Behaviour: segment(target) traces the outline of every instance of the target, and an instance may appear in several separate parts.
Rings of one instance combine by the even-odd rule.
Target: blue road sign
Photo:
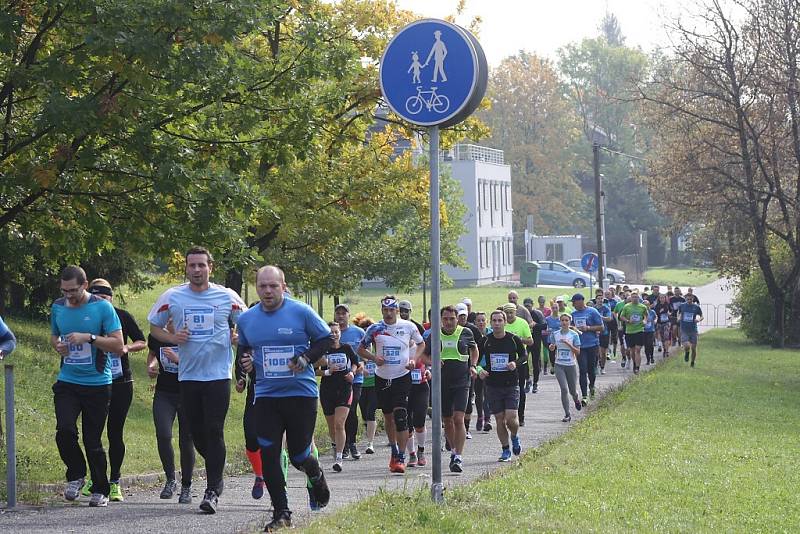
[[[393,111],[408,122],[422,126],[448,126],[465,119],[477,106],[485,91],[487,72],[485,57],[476,39],[466,30],[448,22],[434,19],[423,19],[407,25],[392,39],[384,52],[380,66],[380,84],[385,100]]]
[[[599,268],[599,259],[596,253],[587,253],[582,256],[581,261],[581,266],[583,270],[589,273],[597,272]]]

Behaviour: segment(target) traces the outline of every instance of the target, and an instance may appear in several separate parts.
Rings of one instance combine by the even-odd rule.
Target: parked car
[[[572,286],[578,288],[582,288],[591,284],[589,275],[583,272],[579,272],[563,263],[553,261],[541,260],[536,262],[539,267],[538,280],[539,284],[548,285],[557,285]],[[591,281],[594,282],[594,277]]]
[[[608,278],[610,284],[623,283],[627,280],[624,272],[620,270],[608,267],[606,267],[606,278]],[[568,266],[579,272],[584,272],[581,266],[581,259],[570,259],[565,262]]]

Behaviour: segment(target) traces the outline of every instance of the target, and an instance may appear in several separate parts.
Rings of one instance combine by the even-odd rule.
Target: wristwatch
[[[96,335],[92,334],[90,334],[90,338],[88,342],[89,344],[93,344],[96,341],[97,337]]]

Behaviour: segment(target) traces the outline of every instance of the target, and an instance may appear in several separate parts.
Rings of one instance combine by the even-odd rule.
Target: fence
[[[728,304],[717,305],[709,304],[701,304],[699,305],[703,312],[703,317],[698,326],[707,328],[728,327],[736,325],[739,321],[739,317],[735,316],[731,308]]]

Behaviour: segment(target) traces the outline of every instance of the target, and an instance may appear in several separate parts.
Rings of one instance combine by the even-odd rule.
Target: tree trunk
[[[234,290],[237,294],[241,294],[243,283],[243,269],[239,268],[234,268],[226,271],[225,282],[225,286]]]
[[[786,345],[791,348],[800,348],[800,277],[795,282],[791,298],[791,305],[789,315],[790,313],[786,335]]]
[[[679,239],[678,232],[673,230],[670,234],[670,249],[668,265],[673,266],[677,266],[679,263],[678,249]]]

